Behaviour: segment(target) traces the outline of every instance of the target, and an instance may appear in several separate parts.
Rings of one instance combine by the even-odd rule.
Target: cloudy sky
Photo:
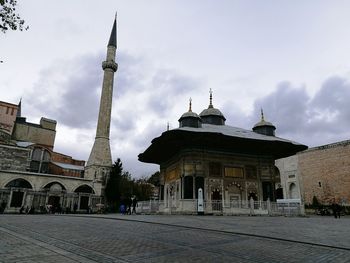
[[[115,77],[111,132],[111,143],[113,159],[121,157],[125,168],[136,177],[150,175],[159,168],[155,165],[137,162],[137,155],[148,147],[152,139],[165,131],[169,121],[171,128],[178,128],[178,118],[188,109],[188,99],[193,98],[193,111],[200,113],[209,104],[209,89],[213,89],[213,104],[223,112],[229,125],[249,129],[258,121],[260,108],[264,108],[265,118],[277,127],[277,136],[300,142],[311,147],[350,139],[350,107],[348,101],[350,97],[350,1],[328,1],[226,0],[215,1],[203,0],[94,1],[90,0],[61,1],[28,0],[19,2],[18,11],[30,27],[29,31],[0,33],[0,75],[0,100],[17,104],[22,96],[22,115],[27,117],[27,121],[37,123],[42,116],[58,121],[55,150],[87,161],[94,139],[103,74],[101,63],[105,58],[107,45],[115,13],[118,10],[118,41],[117,60],[119,67]]]

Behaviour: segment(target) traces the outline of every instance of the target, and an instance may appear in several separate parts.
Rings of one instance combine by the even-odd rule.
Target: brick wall
[[[336,202],[344,201],[350,204],[350,141],[346,141],[337,143],[313,148],[299,154],[299,168],[303,194],[305,203],[312,203],[313,196],[316,196],[318,200],[323,203],[331,203],[335,197]]]
[[[51,161],[56,162],[64,163],[69,164],[81,166],[85,166],[85,161],[83,160],[78,160],[74,159],[70,156],[66,155],[56,152],[52,152],[51,157]]]

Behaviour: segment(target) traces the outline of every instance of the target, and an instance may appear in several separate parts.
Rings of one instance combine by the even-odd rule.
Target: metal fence
[[[257,201],[249,200],[251,201],[244,200],[227,202],[219,201],[212,201],[204,201],[204,214],[211,214],[234,215],[276,215],[293,216],[304,215],[304,211],[303,204],[299,203],[292,203],[288,202],[284,203],[279,202],[279,203],[267,201]],[[165,202],[161,200],[150,200],[148,201],[142,201],[138,202],[137,213],[148,214],[155,214],[159,213],[164,214],[197,214],[197,200],[178,200],[175,202]]]

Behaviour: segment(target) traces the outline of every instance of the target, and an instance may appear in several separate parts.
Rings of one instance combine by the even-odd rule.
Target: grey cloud
[[[169,112],[176,104],[179,97],[198,89],[199,83],[195,80],[186,76],[177,73],[170,70],[159,70],[154,76],[152,80],[152,88],[151,95],[148,101],[148,109],[149,109],[155,112],[160,116],[163,117],[167,116]],[[184,107],[184,111],[188,110]]]
[[[297,133],[304,128],[308,118],[308,105],[310,98],[306,91],[305,87],[293,87],[290,82],[283,82],[278,84],[275,91],[263,98],[255,101],[254,106],[254,116],[250,117],[252,125],[260,120],[260,109],[263,108],[265,114],[266,120],[275,124],[278,128],[278,133],[290,134]]]
[[[55,119],[61,124],[74,128],[93,128],[96,124],[101,90],[103,78],[103,71],[101,67],[101,63],[104,59],[104,52],[93,55],[86,55],[67,61],[60,61],[42,71],[38,82],[34,88],[36,90],[29,95],[34,102],[31,106],[32,110],[38,113]],[[119,64],[123,65],[121,66],[115,75],[115,83],[114,98],[123,98],[129,91],[134,92],[143,87],[140,83],[142,82],[141,75],[136,72],[141,63],[137,58],[127,54],[118,54]],[[124,126],[126,122],[120,119],[115,120]],[[53,91],[59,95],[53,97],[52,95]],[[41,95],[37,98],[38,90]],[[56,79],[55,83],[51,79]],[[118,71],[121,70],[122,74]]]
[[[350,109],[348,101],[350,97],[350,84],[347,79],[335,76],[330,78],[326,80],[319,91],[312,100],[311,105],[313,109],[313,113],[315,116],[315,122],[321,124],[320,122],[326,125],[330,125],[337,130],[338,129],[343,129],[345,124],[346,126],[350,125]]]
[[[95,55],[88,55],[80,57],[70,61],[60,61],[41,72],[38,82],[34,87],[34,91],[29,95],[32,102],[31,109],[40,114],[57,120],[61,124],[74,128],[90,128],[96,120],[97,116],[99,96],[99,91],[102,81],[102,71],[100,66],[101,60],[101,54]],[[41,96],[37,99],[38,93]],[[52,79],[56,80],[54,83]]]
[[[304,87],[292,87],[291,83],[285,82],[278,85],[275,91],[263,98],[256,100],[254,104],[254,116],[248,116],[252,121],[259,113],[261,107],[263,107],[266,120],[272,122],[277,128],[276,132],[278,136],[284,137],[288,139],[296,140],[311,146],[321,145],[347,139],[349,139],[350,135],[349,129],[350,123],[350,108],[346,100],[350,97],[350,86],[349,81],[345,78],[334,76],[324,81],[321,87],[312,98],[308,95]]]
[[[133,56],[127,53],[117,53],[117,58],[116,58],[118,65],[118,70],[115,77],[114,97],[117,98],[123,97],[126,93],[130,92],[134,92],[138,91],[138,92],[144,88],[144,84],[143,83],[145,78],[148,78],[144,73],[147,67],[147,63],[143,57],[139,57]]]
[[[102,71],[100,67],[100,56],[95,56],[93,57],[87,57],[81,60],[81,65],[75,74],[69,77],[66,82],[65,88],[65,92],[62,97],[60,107],[61,109],[57,111],[60,122],[67,126],[77,128],[90,128],[94,126],[97,120],[98,108],[98,104],[100,97],[100,91],[102,83]]]

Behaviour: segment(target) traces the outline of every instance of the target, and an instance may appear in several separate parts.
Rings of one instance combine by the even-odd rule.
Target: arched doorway
[[[298,191],[297,187],[295,183],[291,183],[289,187],[289,195],[291,199],[297,199],[299,198]]]
[[[11,181],[5,185],[5,188],[11,188],[12,194],[10,202],[10,207],[23,207],[24,195],[26,189],[32,189],[32,186],[27,180],[20,178]]]
[[[90,199],[90,195],[93,194],[94,194],[94,192],[93,188],[87,185],[82,185],[77,188],[76,189],[74,192],[79,194],[79,209],[82,210],[87,210],[89,209]]]
[[[62,201],[61,199],[64,193],[66,192],[66,188],[61,183],[57,182],[52,182],[45,185],[44,190],[48,191],[48,196],[47,203],[51,208],[51,212],[55,213],[56,212],[60,213],[62,210]]]

